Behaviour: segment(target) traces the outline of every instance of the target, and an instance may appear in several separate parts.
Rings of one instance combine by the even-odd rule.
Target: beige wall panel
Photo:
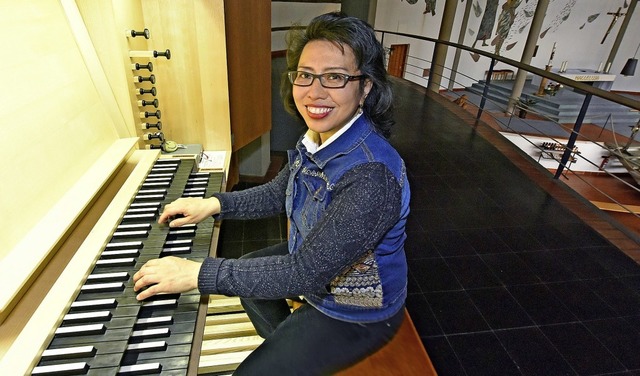
[[[150,27],[152,34],[150,45],[152,50],[162,50],[171,49],[171,59],[158,58],[157,79],[158,97],[162,112],[163,131],[167,139],[173,140],[180,143],[201,143],[196,125],[202,122],[203,117],[199,73],[197,62],[198,51],[194,42],[198,32],[195,30],[193,1],[143,1],[145,21]]]
[[[92,46],[99,60],[99,68],[103,71],[108,84],[104,86],[98,86],[98,90],[105,90],[104,97],[113,96],[120,116],[126,127],[126,134],[121,134],[120,137],[129,137],[136,136],[138,127],[134,119],[134,111],[131,100],[131,92],[135,89],[131,78],[133,74],[129,66],[124,59],[128,57],[128,40],[126,36],[125,29],[114,15],[126,15],[130,18],[134,18],[137,2],[133,1],[123,2],[114,2],[110,0],[75,0],[76,3],[89,36]],[[145,38],[129,38],[142,49],[146,48]],[[142,16],[138,12],[138,17]]]
[[[0,205],[6,213],[14,214],[0,218],[0,225],[3,229],[0,241],[0,258],[4,257],[47,212],[109,146],[118,138],[109,114],[103,106],[77,45],[62,7],[57,0],[41,0],[36,3],[19,1],[0,0],[0,44],[3,48],[3,57],[0,61],[0,121],[0,136],[4,146],[0,148],[1,172],[5,183],[1,187]]]
[[[145,23],[151,32],[149,48],[157,51],[171,50],[171,59],[157,58],[156,85],[162,113],[163,131],[168,139],[184,144],[191,143],[202,144],[205,150],[230,150],[228,96],[224,28],[224,15],[222,1],[160,0],[142,0]]]
[[[231,150],[231,141],[229,99],[225,30],[224,7],[221,0],[214,3],[208,0],[197,0],[195,1],[196,13],[202,16],[195,19],[199,30],[203,31],[198,35],[197,46],[199,52],[199,66],[203,67],[200,72],[201,78],[204,119],[203,130],[206,143],[205,150]],[[217,62],[224,62],[224,64],[216,63]]]

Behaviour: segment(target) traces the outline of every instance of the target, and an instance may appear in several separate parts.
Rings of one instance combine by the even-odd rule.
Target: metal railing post
[[[476,120],[480,120],[483,111],[487,96],[495,64],[495,59],[492,58],[490,64],[489,70],[487,74],[487,78],[486,78],[482,96],[477,115]]]
[[[562,174],[564,168],[571,157],[575,144],[577,138],[579,134],[580,129],[582,125],[592,97],[592,93],[587,93],[584,100],[578,116],[575,123],[571,134],[569,138],[564,152],[554,177],[554,179],[558,179]]]

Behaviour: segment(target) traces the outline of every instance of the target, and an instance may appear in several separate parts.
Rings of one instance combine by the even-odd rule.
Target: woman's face
[[[297,109],[304,119],[309,129],[318,133],[323,143],[351,120],[371,88],[372,84],[370,80],[366,80],[364,92],[360,91],[360,81],[349,81],[344,88],[323,88],[320,81],[317,77],[309,87],[293,86],[293,96]],[[345,45],[344,51],[331,42],[320,40],[315,40],[307,43],[302,52],[298,65],[297,70],[315,74],[334,73],[340,73],[353,76],[361,74],[357,68],[355,56],[351,48]]]

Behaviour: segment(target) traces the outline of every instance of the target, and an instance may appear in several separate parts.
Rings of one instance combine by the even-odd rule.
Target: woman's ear
[[[365,83],[363,90],[363,93],[362,101],[363,103],[371,90],[373,86],[373,84],[372,80],[366,78]]]

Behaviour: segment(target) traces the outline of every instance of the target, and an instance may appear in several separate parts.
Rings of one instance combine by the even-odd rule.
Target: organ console
[[[231,141],[223,0],[183,1],[42,0],[37,2],[3,2],[0,18],[0,45],[4,46],[0,66],[0,134],[5,145],[0,151],[2,184],[0,202],[4,214],[0,222],[0,375],[64,374],[193,374],[197,372],[209,299],[194,292],[173,296],[162,296],[138,303],[132,291],[131,276],[147,259],[169,255],[199,259],[215,254],[218,226],[213,220],[176,230],[155,223],[163,204],[182,196],[197,197],[225,189],[231,150]],[[197,174],[197,158],[176,158],[157,149],[146,150],[143,137],[149,128],[160,129],[161,123],[143,125],[138,104],[159,103],[139,97],[148,94],[159,97],[165,122],[164,136],[183,144],[201,144],[204,150],[227,151],[224,172]],[[142,89],[131,68],[153,70],[158,78],[154,87]],[[170,15],[172,26],[187,32],[178,35],[164,26],[165,15]],[[161,118],[159,109],[142,116]]]
[[[205,197],[221,190],[222,173],[194,173],[194,160],[160,159],[155,162],[134,196],[94,264],[92,270],[81,285],[79,291],[32,372],[35,375],[55,375],[67,372],[114,374],[156,373],[174,371],[187,373],[190,364],[192,375],[196,370],[197,362],[190,362],[191,357],[198,358],[199,354],[192,355],[192,343],[201,341],[193,338],[201,299],[197,291],[188,294],[160,295],[141,303],[135,300],[131,275],[149,259],[173,255],[199,261],[209,256],[213,227],[212,218],[195,225],[174,229],[155,223],[162,206],[180,197]],[[206,302],[200,312],[201,321],[206,309]]]

